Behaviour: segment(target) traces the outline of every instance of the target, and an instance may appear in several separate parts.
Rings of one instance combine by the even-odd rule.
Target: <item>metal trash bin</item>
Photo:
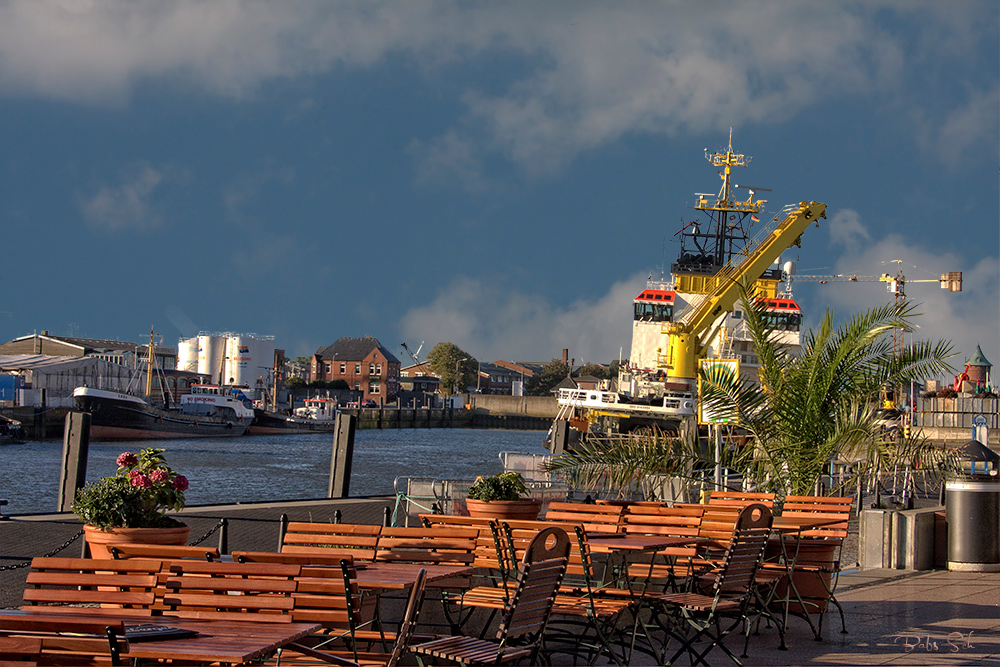
[[[964,472],[950,475],[945,484],[945,500],[948,537],[948,570],[982,572],[1000,572],[1000,476],[997,469],[1000,456],[977,441],[970,441],[956,452],[968,463]]]

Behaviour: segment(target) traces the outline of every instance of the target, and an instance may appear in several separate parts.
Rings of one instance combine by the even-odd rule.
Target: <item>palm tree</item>
[[[932,457],[933,450],[917,437],[886,444],[876,437],[879,399],[882,389],[950,370],[945,360],[952,355],[950,342],[913,342],[898,354],[894,352],[891,334],[894,328],[910,328],[915,314],[913,304],[882,306],[857,314],[837,329],[828,310],[817,331],[804,334],[801,351],[782,344],[770,324],[765,303],[750,296],[749,286],[743,285],[741,298],[747,327],[760,361],[759,377],[735,376],[718,368],[702,373],[701,389],[703,407],[737,425],[745,432],[744,445],[726,450],[727,464],[763,490],[772,490],[780,494],[804,495],[812,493],[826,465],[835,459],[857,462],[855,472],[886,465],[886,459]],[[674,475],[703,468],[704,458],[691,442],[658,443],[651,453],[649,444],[637,438],[612,446],[590,445],[552,460],[550,468],[580,483],[611,488],[609,480],[639,479],[655,470]]]

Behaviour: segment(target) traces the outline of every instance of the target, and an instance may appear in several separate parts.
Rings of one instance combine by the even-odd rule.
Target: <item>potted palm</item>
[[[123,543],[168,544],[185,544],[190,530],[188,526],[166,515],[167,510],[179,511],[185,504],[184,491],[189,487],[186,476],[177,473],[165,464],[164,449],[146,448],[137,453],[125,452],[117,457],[118,470],[115,475],[106,477],[87,485],[78,491],[72,506],[73,511],[84,523],[85,537],[94,558],[111,558],[110,546]]]
[[[532,520],[536,519],[541,508],[541,501],[524,498],[529,493],[523,477],[518,472],[504,472],[487,477],[479,476],[469,488],[466,504],[469,515],[473,517],[508,519],[523,519]]]

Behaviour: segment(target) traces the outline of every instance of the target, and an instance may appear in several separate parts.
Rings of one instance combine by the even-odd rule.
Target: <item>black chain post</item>
[[[391,518],[390,511],[389,507],[385,507],[383,511],[383,527],[387,527],[391,525]]]
[[[287,530],[288,522],[288,518],[287,514],[281,514],[279,517],[279,529],[277,551],[280,552],[282,547],[285,534]]]
[[[229,553],[228,540],[228,527],[229,523],[227,518],[223,518],[220,520],[219,533],[219,547],[218,547],[220,555],[225,555]]]

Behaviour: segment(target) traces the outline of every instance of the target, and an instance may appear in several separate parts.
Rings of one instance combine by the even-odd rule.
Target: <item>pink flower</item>
[[[118,456],[116,461],[118,466],[122,468],[128,468],[133,466],[137,463],[137,459],[136,455],[130,452],[124,452]]]
[[[179,491],[184,491],[188,489],[189,483],[187,478],[183,475],[178,474],[175,477],[172,484],[173,488]]]
[[[155,482],[164,482],[169,481],[169,473],[165,470],[161,468],[156,468],[151,471],[149,477]]]
[[[151,488],[153,484],[152,480],[147,476],[141,473],[132,477],[131,482],[133,486],[144,488]]]
[[[137,476],[142,475],[141,471],[137,469],[133,469],[128,471],[128,476],[131,481],[133,479]]]

